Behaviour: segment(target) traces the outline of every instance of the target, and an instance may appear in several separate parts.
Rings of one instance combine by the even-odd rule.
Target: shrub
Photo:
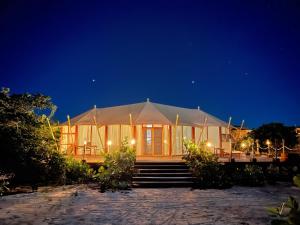
[[[117,189],[127,189],[131,186],[131,182],[134,171],[134,165],[136,157],[135,150],[129,146],[126,139],[122,144],[119,150],[116,150],[105,154],[104,157],[105,159],[103,165],[99,168],[98,172],[94,177],[100,184],[101,191],[104,191],[108,189],[116,190]]]
[[[280,176],[280,170],[279,166],[273,165],[275,164],[270,164],[266,171],[266,179],[269,184],[277,184],[275,183],[279,180]]]
[[[257,165],[251,165],[247,164],[244,169],[238,168],[237,167],[235,171],[232,175],[234,183],[239,185],[248,186],[260,186],[264,185],[265,178],[264,175],[263,171],[261,167]]]
[[[225,167],[218,163],[218,159],[215,155],[206,150],[204,143],[199,146],[189,140],[188,142],[184,142],[184,146],[186,150],[187,154],[183,158],[190,169],[194,177],[196,178],[195,183],[196,186],[202,188],[225,188],[231,186],[231,181],[229,177],[226,173]]]
[[[287,201],[282,204],[281,207],[271,208],[268,209],[269,213],[270,213],[274,216],[276,216],[276,218],[272,220],[271,224],[274,225],[299,225],[300,223],[300,209],[298,201],[294,198],[295,197],[290,196]],[[300,188],[300,175],[296,175],[293,179],[295,185]]]
[[[66,161],[65,176],[67,185],[68,184],[81,183],[86,182],[92,179],[93,174],[93,170],[91,169],[87,163],[73,159],[74,158],[67,158]]]

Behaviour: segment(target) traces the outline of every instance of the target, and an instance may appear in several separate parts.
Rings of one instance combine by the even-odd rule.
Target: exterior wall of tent
[[[60,148],[62,153],[73,155],[100,155],[101,151],[112,151],[118,149],[123,141],[127,138],[129,144],[133,144],[136,149],[137,156],[151,155],[154,156],[175,156],[184,154],[183,141],[186,140],[191,140],[197,143],[202,142],[211,142],[214,147],[211,149],[217,153],[222,150],[228,153],[230,152],[231,144],[228,135],[228,130],[226,127],[208,126],[203,129],[199,127],[183,126],[180,125],[176,126],[153,124],[129,126],[131,125],[110,125],[98,127],[98,128],[94,125],[78,125],[70,127],[68,126],[61,126],[61,133]],[[150,150],[147,145],[148,143],[156,145],[161,151]],[[154,138],[158,141],[153,141]]]

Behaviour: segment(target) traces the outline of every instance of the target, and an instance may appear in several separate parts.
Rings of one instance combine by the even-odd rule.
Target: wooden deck
[[[141,162],[166,162],[170,161],[175,162],[182,162],[182,156],[137,156],[136,159],[136,161]],[[104,161],[104,159],[102,156],[94,155],[84,155],[86,156],[80,155],[76,155],[78,156],[72,156],[76,159],[80,160],[84,160],[88,163],[100,163]]]
[[[182,156],[137,156],[136,159],[137,162],[181,162],[183,161]],[[81,155],[77,155],[72,157],[76,158],[74,159],[80,160],[84,160],[88,163],[100,163],[104,161],[103,157],[99,155],[84,155],[86,156]],[[252,161],[250,156],[243,155],[238,157],[234,156],[233,157],[236,162],[248,162]],[[263,155],[261,156],[256,156],[256,160],[259,162],[272,162],[273,158],[267,157]],[[219,162],[228,162],[230,161],[229,157],[219,157]],[[282,159],[280,159],[280,161],[285,161]]]

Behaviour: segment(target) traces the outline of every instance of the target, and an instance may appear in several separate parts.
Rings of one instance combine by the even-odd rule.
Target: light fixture
[[[132,139],[130,143],[132,144],[130,145],[135,145],[136,144],[136,140],[134,139]]]
[[[112,141],[110,140],[108,140],[107,143],[108,146],[111,146],[112,145]]]
[[[245,148],[246,147],[246,143],[242,142],[241,145],[242,148]]]
[[[85,141],[84,139],[84,145],[88,144],[87,143],[86,139]]]
[[[167,144],[167,140],[164,140],[164,143]]]
[[[269,146],[271,143],[269,139],[267,139],[266,144]]]
[[[206,145],[208,147],[212,147],[212,143],[211,142],[207,142]]]

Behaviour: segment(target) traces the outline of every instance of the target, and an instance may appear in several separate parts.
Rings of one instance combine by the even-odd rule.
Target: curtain
[[[92,149],[91,154],[95,154],[98,155],[102,152],[100,151],[104,151],[105,147],[105,126],[98,126],[98,128],[96,126],[92,126],[92,135],[91,146],[93,146]],[[96,130],[98,129],[98,131]],[[100,137],[99,135],[100,133]]]
[[[120,146],[121,142],[120,129],[121,131],[120,126],[121,125],[108,125],[108,141],[111,141],[111,146],[109,146],[109,150],[111,151],[112,150],[117,150]]]
[[[169,151],[170,143],[169,144],[170,139],[169,136],[170,126],[166,125],[164,125],[163,128],[163,155],[169,155]]]
[[[136,154],[138,155],[142,155],[142,146],[143,140],[142,129],[142,125],[136,125],[136,139],[137,137],[136,144]]]
[[[182,126],[172,126],[172,155],[182,155]]]
[[[132,135],[133,129],[134,128],[129,125],[121,125],[121,141],[125,141],[123,140],[127,139],[129,145],[130,144],[130,140],[131,141],[133,136]]]

